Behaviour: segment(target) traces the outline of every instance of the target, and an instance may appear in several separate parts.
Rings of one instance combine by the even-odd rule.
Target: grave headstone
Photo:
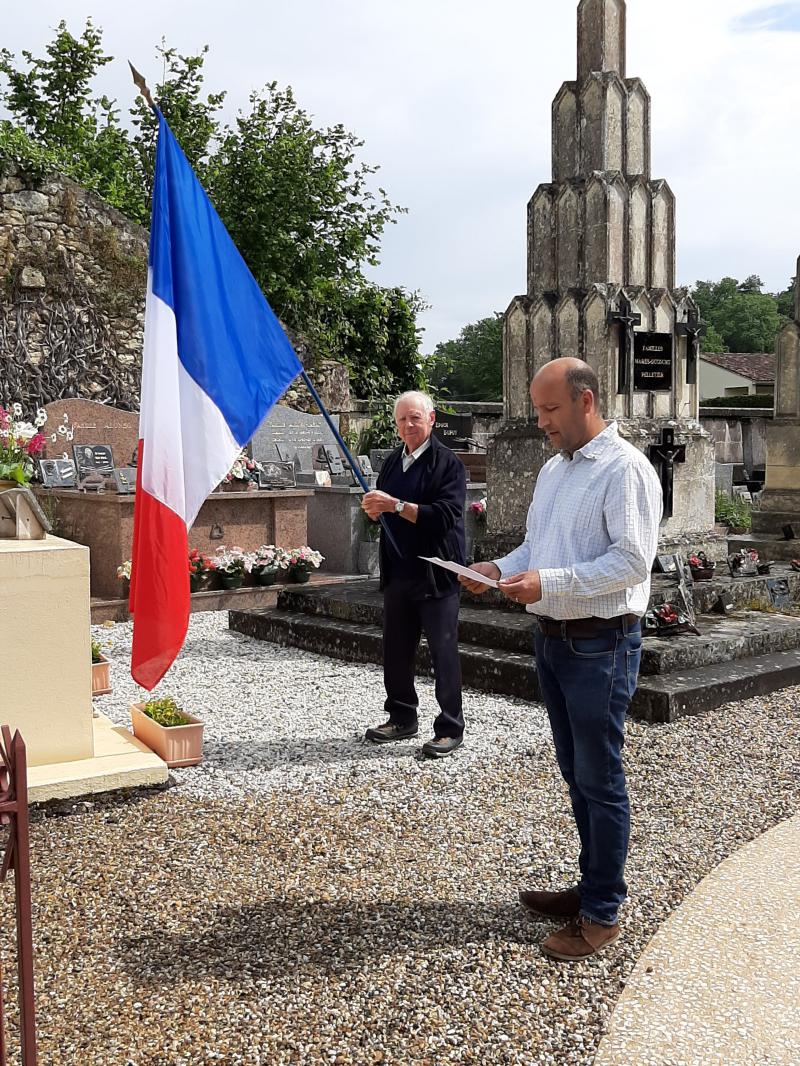
[[[278,404],[271,410],[254,435],[251,444],[253,458],[286,461],[292,461],[295,452],[302,448],[313,448],[320,443],[336,448],[336,439],[322,415],[309,415]],[[278,444],[285,450],[282,456],[277,449]],[[334,423],[338,425],[338,416],[333,415]]]
[[[92,445],[98,443],[108,446],[115,455],[128,460],[137,450],[139,437],[139,415],[135,412],[125,411],[94,401],[82,399],[65,399],[47,404],[45,408],[48,418],[42,429],[46,439],[43,458],[58,459],[74,445]]]

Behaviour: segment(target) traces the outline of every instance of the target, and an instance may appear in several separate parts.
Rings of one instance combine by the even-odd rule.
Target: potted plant
[[[319,567],[324,558],[321,554],[307,546],[287,550],[285,568],[287,569],[290,580],[299,583],[308,582],[312,569]]]
[[[256,491],[258,487],[258,475],[260,464],[247,455],[246,451],[242,450],[229,471],[225,476],[219,487],[220,491]]]
[[[208,590],[213,587],[217,568],[216,562],[196,548],[192,548],[189,553],[188,566],[191,593]]]
[[[481,524],[485,523],[487,508],[487,498],[483,497],[482,499],[471,502],[469,506],[469,509],[475,521]]]
[[[42,408],[38,409],[33,423],[22,420],[23,411],[20,404],[14,403],[8,411],[0,404],[0,490],[28,484],[33,476],[35,467],[35,459],[42,454],[45,444],[45,436],[39,429],[47,420],[46,412]]]
[[[280,568],[280,560],[283,554],[283,549],[267,544],[260,546],[253,554],[253,563],[252,572],[258,585],[269,586],[276,582]]]
[[[688,561],[692,576],[695,581],[708,580],[713,577],[716,567],[716,563],[708,560],[704,552],[701,551],[689,556]]]
[[[171,696],[130,705],[133,733],[143,743],[163,759],[169,767],[193,766],[202,760],[203,722],[182,710]]]
[[[131,572],[131,560],[127,560],[117,567],[117,576],[122,584],[122,598],[129,599]]]
[[[91,640],[92,682],[92,697],[107,694],[112,691],[110,681],[110,663],[103,653],[99,642]]]
[[[246,574],[251,573],[253,566],[253,555],[245,552],[240,548],[235,546],[229,549],[221,545],[217,550],[214,560],[216,571],[221,587],[225,589],[236,589],[241,588]]]

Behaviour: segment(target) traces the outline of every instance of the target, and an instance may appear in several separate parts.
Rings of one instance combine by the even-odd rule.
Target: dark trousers
[[[436,737],[460,737],[464,731],[461,686],[461,670],[458,649],[459,592],[438,599],[415,596],[415,583],[391,579],[384,589],[383,645],[384,681],[387,694],[385,708],[391,721],[399,725],[409,725],[417,721],[418,698],[415,686],[415,657],[423,630],[427,640],[434,668],[435,692],[440,711],[433,725]]]
[[[638,624],[623,631],[610,630],[589,638],[547,637],[538,632],[535,637],[537,676],[550,721],[559,768],[567,784],[581,844],[579,859],[581,914],[599,924],[613,925],[627,892],[624,876],[630,829],[630,811],[622,758],[626,712],[636,687],[641,653],[641,632]]]

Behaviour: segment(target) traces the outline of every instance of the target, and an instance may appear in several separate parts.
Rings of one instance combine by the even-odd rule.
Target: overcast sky
[[[0,47],[40,54],[62,17],[77,36],[89,15],[104,32],[104,50],[116,57],[97,84],[127,108],[133,92],[125,60],[130,58],[154,86],[161,72],[153,50],[162,37],[185,55],[211,45],[205,68],[207,90],[227,89],[226,116],[247,105],[250,91],[271,80],[292,85],[298,102],[323,125],[341,122],[364,140],[363,159],[382,166],[378,178],[393,201],[409,209],[386,233],[377,281],[419,289],[432,308],[424,315],[424,351],[457,334],[465,324],[506,308],[513,296],[525,290],[525,204],[539,183],[550,180],[550,105],[561,83],[575,77],[576,2],[572,0],[239,0],[35,0],[31,4],[1,0]],[[800,253],[800,2],[769,4],[753,0],[628,0],[628,75],[642,78],[652,97],[653,177],[667,179],[676,195],[678,211],[677,280],[681,285],[699,279],[759,274],[770,291],[785,289]]]

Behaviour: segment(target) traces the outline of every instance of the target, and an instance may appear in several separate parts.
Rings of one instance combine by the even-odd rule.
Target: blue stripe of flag
[[[250,440],[264,417],[303,368],[288,338],[218,216],[160,111],[149,258],[154,293],[174,310],[177,324],[178,357],[187,372],[220,409],[235,439],[243,446]]]

